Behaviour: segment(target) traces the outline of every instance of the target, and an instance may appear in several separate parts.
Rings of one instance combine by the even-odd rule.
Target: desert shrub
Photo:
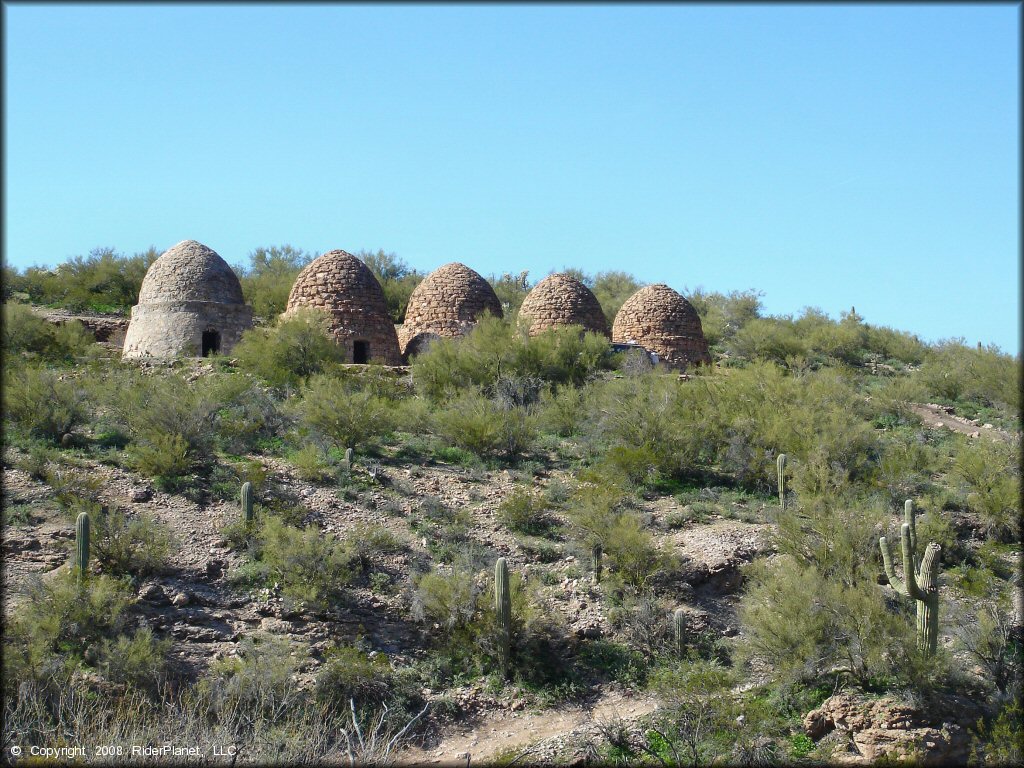
[[[730,691],[735,675],[714,660],[687,660],[654,672],[650,683],[665,711],[658,719],[660,729],[656,732],[663,742],[655,742],[670,759],[674,754],[679,763],[685,762],[693,766],[715,763],[725,755],[735,739],[735,704]]]
[[[104,677],[112,682],[126,685],[155,694],[159,691],[165,678],[167,659],[172,643],[170,638],[156,639],[148,627],[143,627],[131,636],[123,635],[103,641],[99,653],[99,666]]]
[[[728,294],[723,294],[716,292],[708,292],[698,287],[685,295],[700,317],[705,338],[710,346],[719,345],[731,338],[750,321],[760,316],[762,307],[760,298],[763,294],[752,289],[744,291],[733,291]]]
[[[340,449],[368,444],[390,431],[393,427],[390,402],[369,392],[356,389],[349,383],[326,375],[318,375],[311,378],[301,400],[294,406],[300,427],[329,440]]]
[[[344,349],[332,339],[328,331],[326,315],[313,309],[303,309],[277,321],[275,326],[268,328],[254,328],[245,332],[241,340],[231,351],[240,368],[256,375],[272,386],[281,388],[294,387],[311,376],[319,374],[344,361]]]
[[[61,463],[52,463],[45,468],[44,479],[51,488],[55,499],[62,508],[75,514],[75,506],[83,503],[88,504],[97,502],[99,498],[99,493],[104,484],[102,478],[78,468]]]
[[[327,483],[334,479],[337,470],[330,461],[328,452],[314,442],[305,444],[288,455],[287,459],[290,464],[294,466],[299,477],[304,480],[316,483]]]
[[[990,534],[1002,540],[1014,540],[1020,537],[1020,483],[1019,448],[1015,444],[986,440],[975,440],[970,442],[962,441],[954,459],[952,475],[961,485],[966,494],[967,503],[971,510],[977,513]]]
[[[914,376],[928,391],[931,398],[973,407],[964,415],[973,416],[973,411],[982,406],[1000,407],[1014,415],[1020,408],[1020,360],[1002,353],[995,347],[973,349],[965,345],[962,340],[948,340],[931,347],[923,363]]]
[[[91,576],[82,587],[71,569],[63,569],[46,580],[35,578],[26,583],[24,604],[8,621],[5,628],[4,679],[9,680],[48,682],[63,667],[78,664],[88,656],[93,663],[103,640],[116,637],[125,629],[126,612],[132,602],[129,583],[106,575]]]
[[[644,285],[639,282],[630,274],[620,271],[610,270],[597,273],[592,280],[583,276],[582,282],[591,289],[601,306],[610,329],[618,312],[624,302]]]
[[[26,268],[22,274],[11,274],[12,280],[10,287],[12,291],[25,294],[33,303],[64,307],[74,310],[126,313],[137,301],[142,281],[149,267],[160,253],[152,247],[146,251],[129,257],[118,253],[112,248],[96,248],[86,256],[75,256],[53,269],[37,266]]]
[[[562,437],[569,437],[575,435],[586,418],[586,387],[563,386],[556,389],[548,388],[541,392],[539,418],[542,427]]]
[[[603,545],[603,549],[612,573],[632,588],[641,590],[647,587],[655,577],[663,577],[674,568],[674,560],[667,551],[658,546],[651,532],[644,527],[636,515],[631,513],[618,514],[607,532]]]
[[[208,396],[219,405],[214,417],[217,446],[226,453],[239,455],[257,451],[270,444],[291,427],[291,423],[275,398],[264,388],[243,376],[227,376],[215,380],[209,389]]]
[[[455,445],[482,457],[501,455],[509,459],[514,459],[531,448],[536,437],[536,417],[529,408],[521,406],[504,408],[478,391],[471,390],[436,411],[434,418],[435,429],[441,436]]]
[[[981,718],[973,731],[971,763],[976,765],[991,766],[1005,766],[1019,764],[1024,760],[1024,707],[1019,700],[1009,700],[1000,707],[996,716],[991,718],[988,724]]]
[[[281,584],[282,593],[297,601],[302,601],[316,607],[326,607],[339,598],[341,592],[351,579],[353,553],[348,543],[326,535],[316,526],[300,529],[283,522],[276,516],[271,515],[263,517],[259,535],[258,561],[265,571],[267,580]]]
[[[78,320],[56,325],[49,322],[24,305],[5,303],[3,307],[3,348],[9,362],[13,359],[9,356],[36,358],[53,361],[65,360],[87,353],[95,340]]]
[[[465,673],[487,674],[498,670],[498,632],[495,614],[493,574],[485,579],[475,577],[472,564],[462,556],[450,572],[435,570],[420,575],[414,582],[412,613],[416,621],[436,623],[441,630],[437,638],[437,648],[447,659],[447,668]],[[565,670],[564,660],[557,646],[557,625],[551,615],[544,610],[537,596],[535,586],[516,571],[511,571],[509,584],[512,606],[510,636],[511,654],[510,669],[517,678],[532,685],[544,685],[563,679]]]
[[[551,330],[532,338],[505,320],[486,316],[479,320],[470,333],[460,339],[439,339],[411,362],[413,379],[418,390],[435,402],[456,397],[467,388],[476,387],[489,396],[498,396],[498,380],[532,382],[536,394],[544,382],[581,384],[595,371],[609,364],[607,340],[602,336],[571,327]]]
[[[380,249],[376,251],[361,251],[355,254],[376,276],[382,288],[391,318],[397,324],[403,323],[408,302],[412,292],[425,276],[410,266],[395,254]]]
[[[118,576],[129,574],[141,576],[160,571],[166,566],[175,548],[174,537],[169,529],[146,512],[128,518],[120,507],[94,507],[90,510],[91,526],[91,550],[103,571]]]
[[[824,673],[841,670],[860,685],[926,687],[944,672],[942,659],[933,657],[928,665],[916,647],[908,617],[887,610],[883,595],[873,582],[862,580],[853,585],[825,577],[814,567],[783,555],[770,564],[760,564],[748,570],[749,584],[741,601],[739,613],[744,629],[744,642],[739,650],[742,658],[758,657],[771,664],[777,678],[790,681],[813,680]]]
[[[809,351],[808,344],[800,337],[791,320],[787,318],[755,318],[750,320],[737,331],[727,343],[727,348],[730,355],[752,361],[766,361],[784,365],[789,359],[799,356],[806,356]]]
[[[258,247],[249,254],[249,264],[241,270],[239,277],[244,299],[251,305],[256,316],[266,319],[276,318],[285,311],[289,294],[298,274],[311,260],[311,256],[300,249],[293,248],[290,244],[281,246]]]
[[[983,671],[988,684],[995,688],[999,698],[1008,699],[1019,698],[1024,672],[1024,632],[1019,624],[1014,622],[1010,597],[1004,593],[993,597],[985,597],[973,601],[972,610],[958,620],[958,644]]]
[[[587,552],[596,544],[600,544],[612,576],[631,588],[643,590],[657,575],[664,575],[674,567],[674,561],[667,551],[657,545],[653,536],[644,526],[637,515],[623,507],[626,495],[621,487],[605,483],[587,483],[579,488],[570,501],[566,513],[573,528],[575,537]]]
[[[146,475],[162,479],[173,479],[211,466],[214,459],[216,413],[219,407],[215,393],[205,388],[201,381],[189,384],[177,374],[161,376],[128,375],[111,381],[104,396],[106,407],[110,409],[118,427],[123,429],[132,439],[126,457],[128,463]]]
[[[513,531],[526,534],[534,534],[542,532],[548,527],[548,521],[545,506],[537,496],[528,489],[517,488],[500,503],[497,510],[497,518],[504,526]]]
[[[359,564],[363,571],[368,570],[373,559],[382,555],[395,554],[406,548],[406,544],[385,527],[375,523],[359,523],[353,529],[347,538],[350,545],[353,558]]]
[[[58,444],[64,434],[72,432],[86,422],[89,411],[83,388],[75,380],[63,378],[55,371],[33,366],[8,369],[5,379],[3,398],[5,418],[29,434]]]
[[[351,699],[360,707],[366,703],[377,704],[385,699],[391,684],[391,667],[385,654],[378,653],[370,654],[354,646],[336,645],[325,654],[325,661],[319,671],[316,681],[317,697],[339,707],[347,707]]]
[[[200,684],[200,690],[215,712],[224,713],[243,711],[251,717],[258,716],[274,722],[282,719],[301,703],[302,693],[293,680],[309,651],[304,645],[293,645],[288,639],[270,635],[245,635],[239,644],[237,656],[215,661],[210,666],[208,675]]]

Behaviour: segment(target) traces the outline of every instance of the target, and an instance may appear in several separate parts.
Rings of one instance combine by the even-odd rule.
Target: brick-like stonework
[[[140,289],[139,303],[132,309],[123,349],[123,358],[169,358],[201,355],[204,331],[217,333],[220,353],[228,353],[238,341],[244,331],[252,326],[252,309],[244,304],[240,282],[230,266],[212,249],[193,240],[185,240],[164,252],[149,268]]]
[[[590,289],[573,277],[565,274],[553,274],[538,283],[525,298],[519,310],[518,321],[527,327],[530,336],[535,336],[551,328],[573,325],[578,325],[589,331],[608,336],[607,321],[598,301]]]
[[[444,265],[427,276],[413,291],[409,300],[400,339],[402,349],[406,355],[421,350],[423,343],[433,336],[456,337],[464,335],[485,311],[497,317],[503,317],[501,305],[493,289],[487,281],[472,269],[460,263],[455,262]]]
[[[657,284],[642,288],[626,300],[616,316],[612,330],[612,341],[618,343],[635,343],[658,355],[660,360],[670,367],[685,370],[689,364],[711,364],[711,358],[699,317],[695,309],[683,296],[664,284]]]
[[[368,343],[370,360],[381,362],[386,365],[401,365],[402,361],[395,326],[390,317],[382,288],[374,275],[362,261],[342,250],[333,250],[318,257],[300,272],[290,293],[285,316],[301,307],[312,307],[325,311],[329,316],[329,327],[334,338],[345,350],[345,362],[353,363],[356,342]]]

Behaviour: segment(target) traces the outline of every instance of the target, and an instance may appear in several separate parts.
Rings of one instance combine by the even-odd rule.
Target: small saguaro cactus
[[[591,554],[592,556],[593,580],[595,584],[600,583],[602,575],[602,559],[603,551],[601,543],[594,543]]]
[[[673,630],[676,652],[679,656],[683,656],[685,651],[687,631],[686,611],[682,608],[678,608],[674,611],[673,618]]]
[[[786,454],[780,453],[777,458],[777,468],[778,490],[780,505],[784,511],[786,506],[785,497],[785,470],[787,459]]]
[[[353,449],[349,447],[345,449],[344,460],[344,467],[346,471],[351,471],[352,466],[353,462]]]
[[[507,677],[508,673],[510,654],[511,628],[511,601],[508,566],[504,557],[497,559],[495,567],[495,608],[499,635],[498,642],[499,659],[503,675]]]
[[[901,527],[901,542],[904,579],[898,578],[893,567],[888,541],[883,535],[879,541],[885,572],[890,584],[896,592],[916,601],[918,646],[929,655],[936,653],[938,633],[938,578],[940,546],[933,542],[929,543],[922,558],[918,559],[915,518],[912,499],[905,502],[905,521]]]
[[[78,516],[76,522],[76,544],[74,560],[74,565],[80,584],[85,582],[89,560],[90,536],[90,519],[88,513],[83,511]]]
[[[253,519],[253,504],[252,483],[246,482],[241,485],[241,506],[244,523],[251,523]]]

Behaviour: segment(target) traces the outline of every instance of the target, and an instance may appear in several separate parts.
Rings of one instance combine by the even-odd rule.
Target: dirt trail
[[[983,437],[993,440],[1010,440],[1012,436],[1008,432],[990,425],[981,424],[979,420],[972,421],[955,415],[947,407],[931,403],[924,404],[918,403],[912,403],[909,408],[921,418],[925,425],[934,428],[945,428],[974,437]]]
[[[643,694],[628,696],[618,692],[607,692],[589,707],[575,706],[556,711],[526,712],[507,714],[495,713],[469,728],[461,728],[446,735],[438,744],[425,748],[411,748],[402,753],[397,761],[401,764],[421,764],[466,765],[468,753],[470,763],[481,763],[510,750],[524,750],[531,744],[567,734],[596,721],[606,721],[617,717],[629,721],[653,712],[657,706],[655,699]]]

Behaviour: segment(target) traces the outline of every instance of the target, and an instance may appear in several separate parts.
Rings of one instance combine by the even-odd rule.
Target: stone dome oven
[[[614,321],[612,331],[612,342],[637,344],[658,355],[659,359],[670,367],[685,369],[690,364],[711,364],[711,358],[698,314],[694,308],[683,296],[664,284],[657,284],[642,288],[625,301]]]
[[[206,356],[218,352],[229,352],[241,337],[243,331],[252,326],[252,309],[245,305],[239,280],[228,264],[213,249],[193,240],[185,240],[165,251],[149,268],[141,286],[138,304],[133,307],[123,347],[123,358],[172,358],[180,356]]]
[[[608,330],[606,318],[596,297],[583,283],[567,274],[553,274],[538,283],[525,298],[519,310],[519,323],[528,326],[529,335],[535,336],[551,328],[573,325],[578,325],[587,330],[607,336]]]
[[[329,328],[336,341],[345,349],[346,363],[366,363],[377,360],[387,365],[398,365],[402,363],[395,327],[390,317],[382,288],[374,275],[362,261],[342,250],[333,250],[318,257],[300,272],[290,292],[285,315],[289,314],[302,307],[312,307],[325,311],[329,317]]]
[[[413,291],[410,297],[400,335],[401,348],[406,356],[420,352],[429,340],[439,337],[456,337],[464,335],[484,312],[489,312],[498,318],[503,316],[501,305],[493,289],[488,282],[475,271],[460,263],[454,262],[440,267],[425,278]]]

